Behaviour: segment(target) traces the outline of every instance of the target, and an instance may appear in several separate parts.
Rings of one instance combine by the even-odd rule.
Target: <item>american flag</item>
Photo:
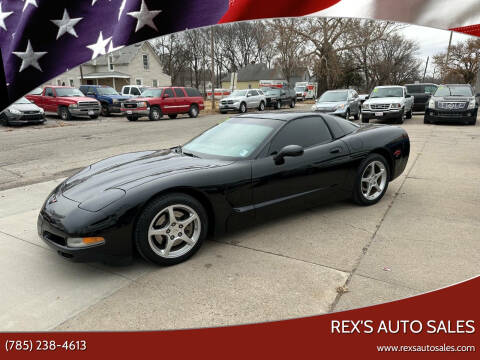
[[[170,0],[0,0],[0,95],[0,109],[4,108],[27,92],[60,74],[98,56],[103,55],[124,46],[148,39],[182,30],[226,22],[260,18],[307,15],[337,5],[345,0]],[[341,16],[356,16],[348,11]]]

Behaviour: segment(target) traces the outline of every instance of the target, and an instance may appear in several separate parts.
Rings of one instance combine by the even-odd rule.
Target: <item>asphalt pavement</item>
[[[480,126],[442,125],[425,125],[419,115],[401,125],[408,131],[412,145],[410,159],[405,173],[391,184],[383,200],[375,206],[361,207],[347,201],[311,209],[215,239],[209,239],[195,256],[184,264],[160,269],[137,258],[131,266],[115,267],[99,264],[73,264],[56,255],[36,236],[36,217],[45,197],[57,183],[80,168],[109,156],[124,152],[169,147],[180,144],[226,118],[221,115],[203,115],[196,119],[185,117],[172,120],[130,122],[120,117],[62,122],[51,117],[45,126],[0,129],[0,282],[1,288],[0,330],[81,330],[166,329],[225,325],[274,320],[352,309],[407,297],[449,285],[478,275],[480,260],[480,151]],[[309,105],[300,105],[296,110],[308,110]]]

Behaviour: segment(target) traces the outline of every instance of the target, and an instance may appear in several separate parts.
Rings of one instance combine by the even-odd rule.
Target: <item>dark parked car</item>
[[[231,118],[209,129],[184,145],[164,150],[134,152],[112,157],[93,164],[59,184],[47,198],[38,216],[38,232],[41,238],[62,256],[75,261],[104,260],[110,262],[130,259],[135,248],[145,258],[158,264],[169,265],[184,261],[196,252],[208,234],[220,235],[226,231],[247,227],[254,221],[260,221],[335,199],[351,198],[360,205],[373,205],[383,197],[390,182],[403,173],[409,157],[410,145],[408,134],[400,127],[372,124],[360,126],[335,116],[315,113],[291,113],[246,114]]]
[[[294,108],[296,104],[296,94],[295,90],[290,88],[266,87],[262,87],[261,90],[265,94],[266,100],[266,107],[271,107],[275,109],[279,109],[285,105],[289,106],[290,108]]]
[[[414,98],[413,111],[419,111],[424,112],[427,108],[430,97],[434,94],[438,87],[438,85],[431,83],[421,83],[417,84],[410,84],[404,85],[407,89],[408,94],[412,95]]]
[[[91,97],[99,101],[101,105],[101,114],[104,116],[108,116],[113,113],[121,113],[121,102],[126,100],[130,98],[129,96],[123,96],[118,93],[114,88],[108,86],[90,85],[80,85],[79,90],[86,96]]]
[[[24,97],[22,97],[0,113],[0,123],[5,126],[12,125],[35,124],[43,124],[45,121],[45,117],[44,110],[31,102]]]
[[[361,104],[358,93],[355,90],[347,89],[341,90],[331,90],[324,92],[312,107],[312,110],[339,116],[349,119],[352,114],[355,120],[359,120],[361,113]]]
[[[434,94],[430,99],[428,105],[424,118],[424,123],[449,122],[459,122],[472,125],[476,124],[478,109],[478,103],[472,87],[467,84],[448,84],[446,85],[440,85]]]

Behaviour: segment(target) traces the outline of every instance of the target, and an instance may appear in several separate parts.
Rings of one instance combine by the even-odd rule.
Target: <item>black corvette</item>
[[[183,146],[157,151],[145,151],[114,156],[89,166],[57,186],[44,203],[38,218],[38,231],[41,238],[61,255],[74,261],[100,261],[120,263],[130,260],[135,249],[146,259],[162,265],[176,264],[187,259],[197,251],[207,234],[221,234],[226,231],[247,226],[251,223],[336,199],[351,198],[360,205],[373,205],[382,198],[390,182],[402,173],[408,161],[410,145],[407,133],[400,127],[372,124],[360,126],[340,118],[324,114],[310,113],[277,113],[237,116],[209,129]]]

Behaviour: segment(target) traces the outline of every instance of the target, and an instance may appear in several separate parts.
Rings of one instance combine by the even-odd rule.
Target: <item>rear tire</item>
[[[176,119],[177,118],[177,114],[170,114],[167,116],[171,119]]]
[[[156,106],[153,106],[150,111],[149,118],[151,121],[155,121],[160,120],[163,116],[162,112],[160,108]]]
[[[296,103],[294,99],[292,99],[290,104],[290,108],[295,108]]]
[[[278,100],[275,105],[275,109],[278,110],[282,109],[281,108],[281,102],[282,101]]]
[[[357,113],[357,114],[354,115],[354,120],[359,120],[360,118],[361,110],[359,109]]]
[[[0,124],[4,126],[9,126],[9,124],[8,119],[6,115],[2,114],[0,117]]]
[[[199,109],[197,105],[196,104],[192,104],[190,107],[189,111],[188,113],[190,118],[195,118],[197,117],[199,113]]]
[[[358,204],[364,206],[369,206],[375,204],[381,200],[386,192],[387,191],[390,177],[390,168],[385,158],[381,155],[376,153],[372,153],[365,159],[362,162],[358,167],[353,191],[353,200]],[[368,175],[380,176],[376,179]],[[382,175],[379,175],[382,170],[383,169]],[[367,181],[368,177],[372,180]],[[376,186],[372,186],[372,184],[376,184]]]
[[[101,107],[101,115],[106,117],[110,116],[110,112],[108,108],[108,105],[106,104],[102,104]]]
[[[181,193],[171,193],[157,198],[151,201],[145,208],[140,215],[136,223],[134,231],[134,238],[136,247],[141,255],[148,261],[164,266],[174,265],[182,262],[186,260],[196,253],[201,246],[205,238],[208,231],[208,218],[205,210],[199,201],[188,195]],[[187,220],[189,215],[192,221],[182,226],[182,222]],[[173,221],[171,217],[173,214]]]
[[[138,118],[135,116],[127,116],[127,119],[130,121],[137,121]]]

